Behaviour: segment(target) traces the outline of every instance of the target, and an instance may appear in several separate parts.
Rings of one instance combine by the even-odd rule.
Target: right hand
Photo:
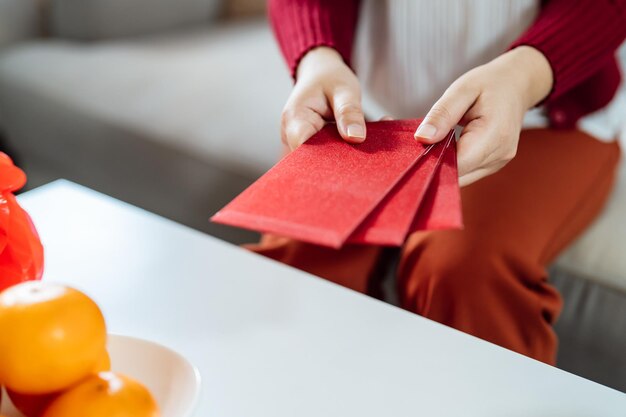
[[[338,52],[330,47],[318,47],[308,52],[302,59],[297,69],[296,82],[291,94],[283,110],[281,121],[281,139],[292,151],[320,130],[325,124],[327,120],[335,120],[341,137],[349,143],[360,143],[365,140],[366,132],[364,116],[361,106],[361,94],[359,82],[352,70],[346,65]]]

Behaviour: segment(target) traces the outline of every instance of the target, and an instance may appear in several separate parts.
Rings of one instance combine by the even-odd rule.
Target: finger
[[[347,141],[351,143],[360,143],[364,141],[366,136],[365,118],[361,107],[359,95],[348,89],[338,89],[329,97],[340,135]]]
[[[473,88],[469,87],[465,87],[465,84],[454,84],[447,89],[439,100],[432,107],[416,131],[414,137],[418,140],[425,143],[435,143],[444,139],[449,131],[454,128],[468,110],[474,103],[479,93]]]
[[[462,132],[457,143],[457,164],[459,177],[462,177],[472,172],[477,170],[483,166],[485,162],[486,152],[482,151],[484,146],[481,135],[484,135],[484,131],[480,129],[472,130],[468,126]]]
[[[499,159],[493,157],[499,149],[498,130],[493,120],[486,117],[480,116],[473,119],[467,122],[461,132],[457,145],[457,156],[459,176],[461,177],[480,168],[484,168],[498,163]]]
[[[491,169],[481,168],[471,172],[465,175],[459,177],[459,186],[464,187],[469,185],[475,182],[496,172],[498,169]]]
[[[305,107],[287,106],[283,112],[281,123],[281,140],[293,151],[317,132],[322,129],[325,123],[321,115],[309,108]]]
[[[496,172],[506,165],[506,160],[493,157],[497,150],[493,146],[493,132],[485,128],[483,123],[479,119],[469,123],[463,130],[457,144],[457,164],[459,175],[459,185],[465,186]]]

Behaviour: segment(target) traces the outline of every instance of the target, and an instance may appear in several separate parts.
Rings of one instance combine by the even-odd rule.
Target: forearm
[[[533,107],[537,104],[545,99],[552,90],[554,80],[552,69],[548,60],[540,51],[532,47],[526,46],[521,46],[507,52],[494,60],[490,64],[495,66],[501,68],[502,72],[515,86],[526,109]]]
[[[553,86],[547,100],[551,101],[569,91],[604,67],[613,57],[616,50],[626,37],[626,0],[579,0],[575,2],[568,0],[549,0],[534,23],[511,47],[515,48],[524,45],[530,46],[541,52],[549,62],[553,72]]]

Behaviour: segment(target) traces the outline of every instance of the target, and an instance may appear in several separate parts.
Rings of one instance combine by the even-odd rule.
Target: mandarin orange
[[[47,394],[24,394],[7,389],[7,393],[15,408],[21,412],[25,417],[41,417],[41,416],[47,407],[59,394],[59,392]]]
[[[111,366],[110,357],[106,349],[100,355],[95,365],[94,369],[92,373],[96,373],[109,371],[111,370]]]
[[[62,394],[51,403],[42,417],[160,417],[160,415],[156,401],[148,390],[140,383],[126,376],[111,372],[102,372],[87,378]]]
[[[42,394],[60,391],[80,381],[95,370],[105,348],[106,340],[106,330],[104,318],[96,303],[80,291],[60,285],[36,281],[14,285],[0,293],[0,379],[0,383],[14,391],[27,394]]]

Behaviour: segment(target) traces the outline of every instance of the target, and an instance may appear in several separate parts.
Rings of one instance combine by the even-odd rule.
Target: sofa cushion
[[[279,133],[280,113],[291,87],[291,80],[266,23],[257,21],[252,23],[237,23],[208,29],[131,41],[104,42],[85,45],[59,40],[27,44],[12,50],[0,57],[0,106],[5,103],[5,114],[20,103],[23,113],[45,99],[49,106],[67,109],[65,113],[72,114],[81,121],[70,121],[67,116],[54,123],[72,123],[78,126],[86,120],[118,128],[155,145],[176,150],[257,176],[270,167],[280,155],[281,146]],[[48,132],[41,132],[37,140],[44,142]]]
[[[37,2],[34,0],[0,0],[0,48],[4,47],[16,42],[36,36],[39,30],[38,23],[38,17]]]
[[[625,254],[626,244],[626,166],[622,163],[618,178],[612,195],[603,212],[589,229],[568,249],[560,257],[557,262],[557,266],[564,269],[622,292],[626,293],[626,258]]]
[[[173,28],[184,25],[205,23],[211,18],[215,17],[220,10],[221,6],[221,0],[50,0],[50,29],[53,35],[75,39],[90,40],[137,35],[141,35]]]

